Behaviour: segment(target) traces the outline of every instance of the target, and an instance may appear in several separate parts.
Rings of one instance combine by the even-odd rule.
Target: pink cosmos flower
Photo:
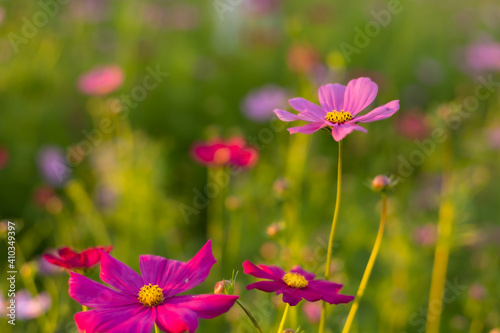
[[[116,65],[110,65],[112,66],[98,67],[94,68],[89,72],[81,76],[78,81],[78,86],[81,92],[88,95],[99,96],[104,96],[118,89],[124,81],[124,77],[122,69]]]
[[[339,84],[327,84],[319,88],[319,99],[321,107],[302,98],[296,98],[289,100],[289,104],[296,110],[300,112],[296,115],[280,109],[274,110],[279,119],[286,121],[303,120],[311,123],[303,126],[290,128],[287,130],[292,134],[297,133],[310,134],[320,129],[325,128],[330,129],[333,137],[336,141],[340,141],[348,134],[355,130],[366,132],[368,131],[356,123],[371,122],[384,119],[389,117],[399,110],[399,101],[395,100],[374,109],[365,115],[357,116],[357,114],[371,104],[377,95],[378,86],[368,78],[362,77],[349,81],[347,87]]]
[[[283,294],[283,302],[287,303],[292,306],[296,305],[303,299],[311,302],[315,302],[321,300],[331,304],[346,304],[353,300],[353,296],[338,294],[343,285],[323,280],[314,280],[315,274],[303,270],[300,266],[296,266],[287,273],[282,269],[276,266],[260,265],[257,266],[247,260],[243,264],[245,274],[248,274],[258,278],[267,279],[271,281],[260,281],[246,286],[247,290],[256,289],[266,292],[276,292],[277,295]]]
[[[95,265],[100,262],[101,258],[101,253],[108,253],[112,250],[112,246],[107,246],[103,247],[99,247],[89,248],[79,253],[74,251],[68,247],[65,247],[58,250],[59,257],[51,254],[44,254],[43,257],[44,259],[53,264],[70,270],[82,270],[91,268]]]
[[[203,247],[191,260],[186,263],[151,255],[140,255],[140,266],[142,277],[126,265],[102,251],[100,279],[114,288],[107,287],[77,273],[72,273],[69,282],[69,295],[81,304],[94,309],[86,312],[80,312],[75,315],[75,321],[79,330],[89,333],[99,332],[120,333],[150,333],[154,323],[163,331],[171,333],[195,332],[198,325],[198,318],[209,319],[216,317],[228,311],[237,300],[239,296],[221,295],[178,295],[202,283],[207,277],[211,268],[216,261],[212,254],[211,241],[208,241]]]
[[[200,164],[208,166],[220,166],[231,165],[249,168],[253,166],[258,161],[258,152],[255,148],[247,146],[246,142],[241,138],[235,137],[225,142],[219,139],[204,143],[197,143],[193,145],[191,153],[194,159]]]

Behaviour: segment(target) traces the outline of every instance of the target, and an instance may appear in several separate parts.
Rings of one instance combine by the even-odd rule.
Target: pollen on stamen
[[[344,123],[344,122],[352,119],[353,118],[349,111],[333,111],[332,112],[328,112],[325,117],[325,120],[329,121],[333,123]]]
[[[286,274],[285,274],[283,278],[283,282],[284,282],[290,287],[295,288],[299,288],[299,289],[307,287],[308,283],[307,279],[303,276],[302,275],[297,273],[290,272]]]
[[[159,304],[163,302],[164,298],[162,289],[157,285],[147,284],[149,285],[144,285],[140,290],[138,295],[138,299],[143,305],[151,307]]]

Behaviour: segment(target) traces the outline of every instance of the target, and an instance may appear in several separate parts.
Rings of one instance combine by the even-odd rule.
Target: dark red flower
[[[255,164],[258,158],[258,151],[254,148],[247,145],[244,139],[238,137],[234,137],[225,142],[220,139],[218,139],[208,142],[194,144],[192,150],[192,156],[200,164],[208,166],[222,166],[231,165],[249,168]]]
[[[101,256],[101,250],[108,253],[112,250],[112,246],[102,246],[100,247],[89,248],[79,253],[74,251],[68,247],[65,247],[58,250],[59,257],[51,254],[44,254],[43,257],[45,260],[55,265],[60,266],[69,270],[81,270],[90,268],[100,262]]]

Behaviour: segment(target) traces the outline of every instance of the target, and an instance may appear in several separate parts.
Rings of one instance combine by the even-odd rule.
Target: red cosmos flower
[[[312,302],[322,300],[330,304],[346,304],[353,300],[353,296],[342,295],[338,293],[343,285],[323,280],[315,280],[315,274],[303,270],[300,266],[296,266],[288,272],[276,266],[266,265],[256,265],[246,260],[243,264],[245,274],[251,275],[255,277],[270,280],[256,282],[247,286],[246,290],[257,289],[266,292],[276,292],[277,295],[283,294],[283,302],[287,303],[291,306],[295,306],[303,299]]]
[[[89,248],[79,253],[74,251],[68,247],[65,247],[58,250],[59,257],[49,254],[44,254],[43,258],[50,263],[65,268],[69,270],[81,270],[90,268],[100,262],[101,256],[101,250],[108,253],[112,250],[112,246],[104,246],[100,247]]]
[[[201,143],[195,143],[192,148],[191,152],[194,159],[200,164],[208,166],[222,166],[231,165],[249,168],[253,166],[258,159],[258,152],[255,148],[247,146],[247,145],[244,139],[238,137],[234,137],[225,142],[220,139],[217,139],[209,142]]]

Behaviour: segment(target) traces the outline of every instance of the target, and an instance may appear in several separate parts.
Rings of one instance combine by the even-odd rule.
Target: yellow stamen
[[[303,288],[307,287],[308,283],[307,279],[303,276],[297,273],[296,273],[291,272],[284,275],[283,280],[289,287],[296,288]]]
[[[150,307],[153,306],[157,305],[163,302],[164,298],[163,294],[162,289],[157,286],[159,285],[155,285],[147,284],[149,285],[144,285],[140,290],[139,294],[138,295],[138,300],[143,304]]]
[[[331,122],[334,123],[344,123],[344,122],[352,119],[353,118],[350,112],[344,111],[334,111],[332,112],[328,112],[326,116],[325,117],[326,120]]]

